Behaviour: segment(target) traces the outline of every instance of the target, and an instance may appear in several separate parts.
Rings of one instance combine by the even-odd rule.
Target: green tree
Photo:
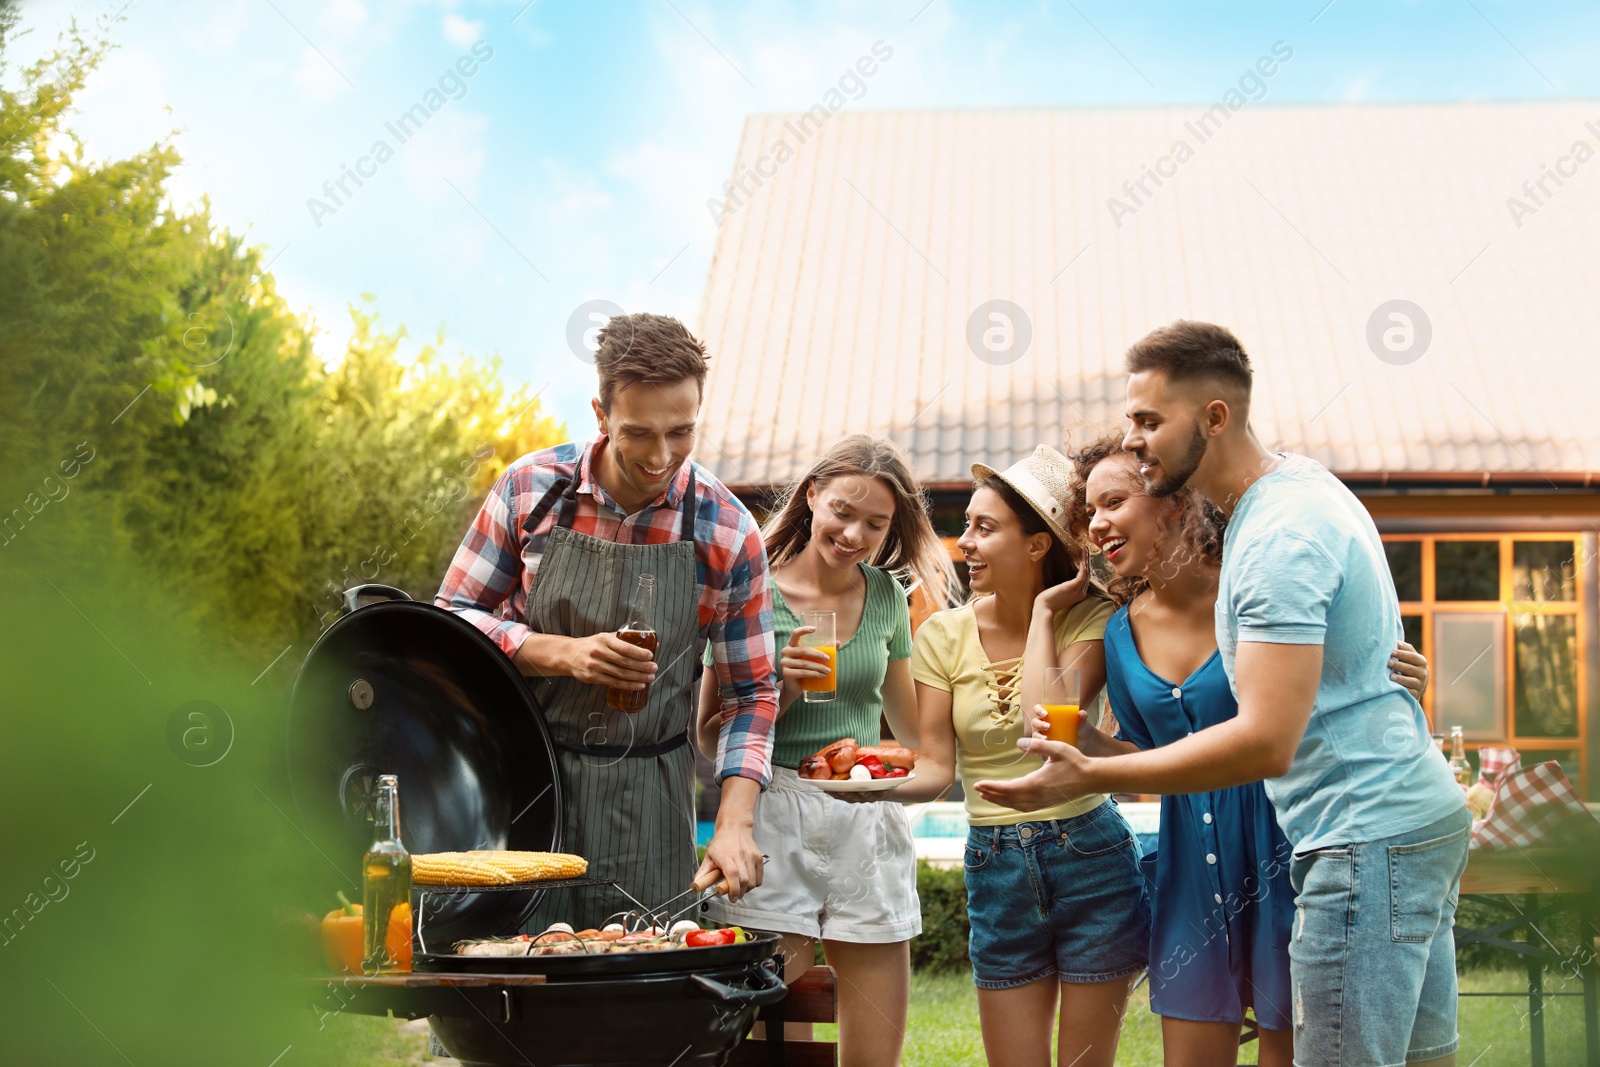
[[[334,617],[340,588],[374,579],[429,598],[473,508],[507,462],[566,435],[525,390],[505,388],[497,359],[446,358],[443,335],[402,359],[403,326],[385,331],[369,306],[352,308],[355,328],[343,357],[325,367],[312,350],[313,326],[280,297],[258,251],[211,221],[208,204],[181,210],[166,195],[166,182],[181,156],[170,142],[115,162],[89,160],[67,122],[73,101],[109,46],[73,27],[54,54],[20,71],[20,89],[0,92],[0,441],[0,554],[26,536],[129,552],[198,628],[253,663],[310,640]],[[17,18],[0,7],[0,75]]]

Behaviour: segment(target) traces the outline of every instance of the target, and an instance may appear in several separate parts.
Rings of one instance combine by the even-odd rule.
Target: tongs
[[[650,914],[664,916],[661,922],[656,925],[669,928],[673,921],[696,909],[706,902],[718,896],[726,896],[730,890],[730,883],[724,879],[704,889],[693,887],[671,898],[652,910]],[[692,896],[689,903],[681,906],[675,911],[669,910],[678,902]],[[764,862],[770,860],[769,856],[763,854],[762,858]]]

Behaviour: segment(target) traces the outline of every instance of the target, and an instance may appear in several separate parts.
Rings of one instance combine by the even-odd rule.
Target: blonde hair
[[[854,433],[831,447],[816,460],[808,471],[781,492],[761,530],[770,567],[776,568],[796,558],[810,541],[812,516],[806,492],[839,477],[854,475],[873,478],[888,487],[894,497],[895,508],[885,539],[867,562],[892,574],[912,591],[921,584],[937,607],[949,606],[956,582],[953,564],[932,526],[923,494],[904,453],[890,440]]]

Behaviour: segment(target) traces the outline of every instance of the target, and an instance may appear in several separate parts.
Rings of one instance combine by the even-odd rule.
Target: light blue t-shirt
[[[1264,782],[1282,828],[1297,854],[1320,848],[1371,842],[1426,826],[1460,808],[1464,801],[1445,760],[1433,742],[1421,705],[1389,675],[1388,659],[1403,634],[1397,596],[1377,528],[1357,497],[1320,464],[1301,456],[1287,455],[1279,467],[1247,488],[1227,524],[1216,608],[1216,635],[1229,682],[1237,697],[1235,665],[1238,643],[1321,644],[1324,650],[1322,673],[1309,724],[1287,774]]]

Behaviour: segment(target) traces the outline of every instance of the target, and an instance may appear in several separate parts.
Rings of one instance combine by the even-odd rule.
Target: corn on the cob
[[[582,876],[587,870],[587,861],[578,856],[566,854],[501,850],[466,851],[412,855],[412,875],[414,883],[421,885],[450,885],[454,886],[497,885]]]
[[[447,852],[412,855],[412,877],[414,883],[422,885],[491,885],[513,883],[516,879],[503,869],[485,860],[473,857],[470,853]]]
[[[496,850],[487,850],[468,854],[475,857],[480,856],[513,876],[515,881],[533,881],[563,878],[582,877],[587,871],[587,861],[581,857],[570,854],[524,851]]]

